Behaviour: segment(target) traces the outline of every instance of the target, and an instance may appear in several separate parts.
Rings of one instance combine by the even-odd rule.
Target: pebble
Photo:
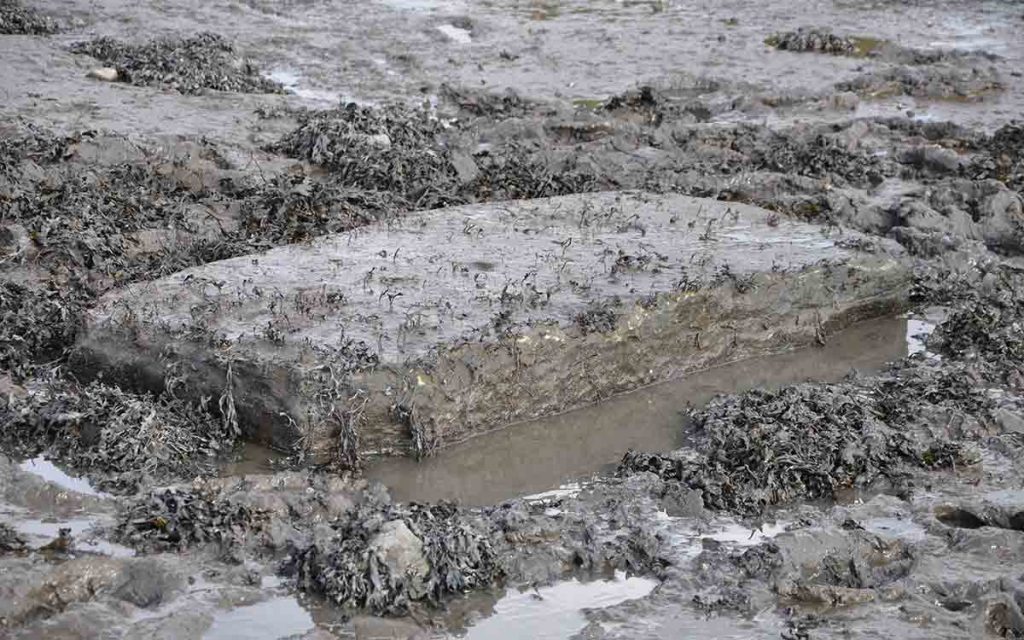
[[[88,72],[87,77],[107,82],[115,82],[119,80],[119,74],[116,68],[108,67],[100,67],[92,70]]]

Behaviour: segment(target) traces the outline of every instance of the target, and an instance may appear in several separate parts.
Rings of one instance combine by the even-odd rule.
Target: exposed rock
[[[684,197],[610,193],[490,206],[474,206],[410,216],[400,225],[380,225],[182,272],[163,281],[131,287],[108,295],[95,311],[80,350],[82,369],[98,366],[120,379],[162,387],[167,362],[178,361],[185,392],[221,398],[221,408],[236,416],[249,435],[287,449],[299,445],[324,460],[341,456],[342,434],[358,432],[360,445],[379,451],[429,452],[434,447],[520,420],[545,415],[725,361],[812,342],[854,320],[900,307],[906,297],[908,274],[892,244],[870,255],[799,222],[773,220],[768,212],[752,207]]]
[[[425,557],[422,542],[408,527],[402,520],[394,520],[385,523],[381,526],[380,530],[368,543],[369,550],[380,555],[391,572],[396,575],[405,576],[414,581],[423,581],[429,573],[430,567]]]
[[[106,557],[93,556],[72,559],[65,562],[54,569],[30,592],[20,611],[13,614],[14,619],[24,618],[41,612],[52,613],[74,604],[88,601],[105,592],[109,592],[124,580],[125,561]]]
[[[800,52],[818,52],[836,55],[851,55],[857,51],[857,45],[852,39],[836,35],[826,30],[806,28],[801,28],[795,31],[774,34],[766,40],[767,44],[781,50]]]
[[[87,76],[91,78],[107,82],[117,82],[120,78],[119,74],[117,69],[112,67],[100,67],[92,70],[88,72]]]

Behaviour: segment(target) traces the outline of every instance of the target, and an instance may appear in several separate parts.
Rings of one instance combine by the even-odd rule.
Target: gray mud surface
[[[687,2],[674,1],[242,0],[228,2],[0,0],[0,636],[15,638],[676,638],[681,637],[906,638],[1024,637],[1024,7],[1010,0]]]

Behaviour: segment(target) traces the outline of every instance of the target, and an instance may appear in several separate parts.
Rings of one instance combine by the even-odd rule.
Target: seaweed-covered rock
[[[749,149],[750,162],[755,170],[765,170],[792,175],[799,175],[816,178],[837,177],[856,185],[870,185],[872,174],[881,174],[888,171],[881,159],[865,150],[851,147],[835,137],[820,133],[807,138],[779,135],[776,140],[756,145]]]
[[[138,86],[164,86],[184,94],[197,94],[206,89],[247,93],[283,93],[284,89],[280,84],[262,76],[259,69],[250,62],[239,59],[232,44],[217,34],[204,32],[192,37],[159,39],[140,45],[126,43],[107,37],[74,44],[71,49],[74,53],[90,55],[116,69],[119,80]]]
[[[1002,91],[1004,84],[998,72],[990,66],[983,65],[971,66],[942,64],[916,66],[912,65],[896,65],[864,73],[849,80],[841,81],[835,85],[837,90],[854,92],[859,95],[878,98],[904,95],[923,98],[942,99],[981,100],[985,95]]]
[[[508,87],[503,93],[492,93],[464,87],[455,87],[443,83],[438,92],[441,99],[459,109],[460,114],[497,120],[514,117],[521,117],[541,106],[523,98],[512,89]]]
[[[440,206],[450,203],[457,188],[457,173],[449,158],[449,153],[441,139],[446,129],[445,125],[425,109],[411,109],[397,105],[389,105],[381,108],[363,107],[350,103],[340,108],[310,113],[302,117],[299,127],[273,146],[274,150],[324,166],[332,170],[342,184],[363,189],[394,193],[416,208]]]
[[[62,292],[59,288],[47,287],[30,287],[25,285],[0,281],[0,369],[10,372],[19,379],[25,379],[36,369],[36,365],[52,360],[59,359],[73,342],[79,326],[85,299],[71,290]]]
[[[809,384],[786,387],[777,392],[755,390],[736,396],[723,396],[712,401],[706,408],[695,413],[697,451],[688,453],[684,450],[667,455],[628,452],[620,465],[620,473],[650,472],[702,491],[705,507],[756,516],[767,507],[802,499],[831,498],[842,488],[870,486],[875,480],[886,479],[899,486],[907,467],[942,468],[967,465],[974,457],[952,433],[928,435],[913,426],[930,416],[960,412],[981,417],[992,406],[969,369],[953,367],[941,368],[913,359],[880,377],[833,384]]]
[[[1024,295],[1012,288],[1002,287],[987,293],[975,290],[967,293],[966,297],[937,329],[933,338],[934,347],[941,352],[959,359],[976,358],[1019,370],[1024,364]]]
[[[332,174],[322,177],[300,174],[275,177],[241,192],[240,225],[237,236],[250,250],[309,240],[322,235],[352,230],[375,221],[392,217],[405,208],[404,200],[397,194],[388,191],[370,190],[347,185],[344,180]]]
[[[28,172],[23,176],[13,175],[6,189],[0,189],[0,204],[4,208],[6,220],[19,224],[26,230],[37,256],[34,263],[52,268],[65,268],[83,275],[90,273],[118,279],[131,278],[131,273],[140,271],[133,259],[142,254],[160,252],[173,236],[163,237],[173,229],[187,230],[193,222],[195,208],[201,200],[202,192],[197,193],[181,182],[159,172],[155,163],[123,163],[105,167],[89,167],[76,163],[62,163],[43,176]]]
[[[720,397],[695,414],[697,451],[688,453],[684,450],[670,454],[626,453],[618,471],[623,474],[650,472],[702,492],[705,507],[756,516],[769,506],[805,499],[832,498],[842,488],[868,486],[883,478],[900,487],[906,468],[941,468],[967,465],[974,459],[962,443],[947,436],[926,437],[910,427],[924,416],[959,410],[979,415],[991,404],[963,370],[936,371],[925,365],[911,365],[880,378],[847,383],[795,385],[776,392],[756,390],[741,395]]]
[[[715,79],[701,78],[685,89],[675,88],[671,90],[659,88],[651,85],[644,85],[610,97],[598,105],[601,110],[596,113],[603,116],[610,114],[616,118],[646,126],[659,127],[663,124],[676,125],[683,123],[707,122],[712,118],[714,107],[701,96],[719,91],[722,87]],[[584,120],[569,128],[573,138],[587,138],[593,136],[598,139],[614,131],[614,126],[603,120],[588,122]]]
[[[9,525],[0,521],[0,555],[25,551],[27,548],[27,542],[19,532]]]
[[[996,178],[1017,191],[1024,191],[1024,122],[1014,121],[1003,126],[995,131],[987,143],[987,176]]]
[[[0,440],[5,450],[29,457],[44,452],[95,478],[101,488],[114,491],[134,491],[145,479],[187,477],[209,470],[213,458],[229,449],[237,437],[236,426],[214,415],[203,406],[184,402],[169,395],[134,394],[99,382],[83,385],[68,381],[54,381],[29,394],[13,396],[0,407]]]
[[[437,605],[444,597],[491,585],[504,574],[499,556],[493,547],[489,531],[455,506],[446,504],[401,506],[384,504],[369,498],[346,517],[332,523],[329,531],[320,533],[311,546],[294,551],[290,563],[302,588],[323,595],[339,605],[368,608],[376,612],[401,613],[406,611],[411,602],[424,599]]]
[[[630,473],[649,471],[701,491],[706,508],[756,515],[769,506],[799,499],[831,498],[840,488],[865,485],[896,472],[902,462],[921,460],[921,454],[911,437],[879,420],[871,409],[869,393],[852,385],[796,385],[774,392],[756,390],[737,396],[719,397],[695,415],[699,441],[695,455],[663,455],[627,452],[619,471]]]
[[[827,30],[811,28],[800,28],[795,31],[782,32],[771,35],[766,41],[768,45],[781,50],[799,52],[816,52],[837,55],[851,55],[857,52],[857,45],[851,38],[839,36]]]
[[[26,7],[18,0],[0,0],[0,34],[17,35],[49,35],[55,33],[59,30],[59,26],[53,19],[43,15],[32,9]]]
[[[268,149],[318,164],[331,170],[330,184],[365,192],[362,199],[389,198],[401,210],[433,208],[462,203],[545,197],[589,192],[613,185],[594,168],[577,161],[572,154],[550,154],[543,147],[520,142],[510,142],[494,145],[472,154],[455,146],[455,138],[473,128],[457,120],[445,121],[426,109],[401,106],[363,107],[351,103],[339,108],[300,114],[300,126]]]
[[[125,543],[142,550],[153,551],[180,550],[213,543],[228,552],[240,545],[251,536],[260,533],[267,524],[268,516],[265,511],[224,498],[215,490],[200,487],[195,489],[168,488],[152,490],[133,499],[122,512],[116,531],[117,538]]]

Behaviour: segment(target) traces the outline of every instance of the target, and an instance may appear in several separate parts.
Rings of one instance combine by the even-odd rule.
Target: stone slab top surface
[[[91,315],[92,326],[132,322],[163,326],[169,334],[196,331],[237,342],[274,345],[276,354],[310,346],[362,342],[385,363],[398,363],[422,357],[438,346],[483,339],[506,328],[579,322],[580,315],[612,299],[625,303],[723,278],[741,279],[757,272],[792,272],[825,260],[839,263],[868,256],[861,248],[869,244],[896,253],[893,243],[795,221],[754,206],[674,195],[657,195],[635,192],[607,192],[533,200],[461,206],[421,213],[312,241],[191,268],[152,282],[135,284],[106,295]]]

